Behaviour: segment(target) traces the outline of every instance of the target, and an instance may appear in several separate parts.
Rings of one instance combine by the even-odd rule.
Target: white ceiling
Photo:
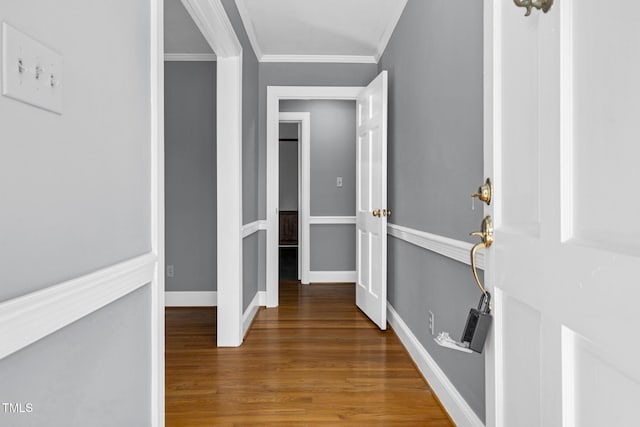
[[[235,0],[239,12],[258,60],[265,62],[330,62],[377,63],[389,40],[408,0]],[[211,49],[180,0],[164,0],[165,32],[164,36],[165,54],[175,60],[209,59],[214,56]]]
[[[197,54],[212,55],[213,51],[208,44],[182,4],[180,0],[164,0],[164,22],[165,26],[164,37],[164,46],[165,54]]]
[[[407,0],[235,0],[255,52],[260,61],[324,62],[377,62],[384,50],[406,4]]]

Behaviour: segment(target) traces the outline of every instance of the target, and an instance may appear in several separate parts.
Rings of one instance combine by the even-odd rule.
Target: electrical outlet
[[[435,335],[434,315],[432,311],[429,311],[428,314],[428,324],[431,335]]]
[[[166,268],[166,273],[167,277],[174,277],[174,265],[167,265]]]

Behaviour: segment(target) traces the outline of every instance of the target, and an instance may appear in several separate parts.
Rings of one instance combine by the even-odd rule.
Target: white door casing
[[[386,282],[387,274],[387,111],[387,71],[383,71],[361,92],[356,101],[356,228],[356,305],[382,330],[386,330],[387,290]]]
[[[267,86],[267,146],[266,219],[267,223],[266,244],[266,307],[277,307],[279,302],[278,295],[278,204],[279,200],[278,193],[278,175],[279,167],[278,150],[279,104],[280,100],[356,100],[363,87],[333,86]]]
[[[494,202],[484,210],[494,218],[494,245],[487,253],[486,281],[493,295],[494,330],[486,346],[487,426],[546,426],[581,427],[638,425],[636,406],[640,399],[640,365],[636,362],[640,345],[632,332],[639,322],[636,315],[640,298],[637,273],[640,262],[640,203],[634,191],[640,180],[640,143],[640,96],[640,28],[636,23],[640,5],[634,2],[557,1],[547,14],[534,10],[529,18],[510,1],[485,0],[485,172],[494,182]]]
[[[242,96],[242,47],[220,0],[182,0],[183,5],[200,30],[217,57],[217,119],[216,169],[217,173],[217,313],[217,345],[221,347],[233,347],[240,346],[243,340],[242,265]]]

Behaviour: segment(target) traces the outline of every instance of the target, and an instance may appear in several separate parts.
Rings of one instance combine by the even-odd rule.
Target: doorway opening
[[[215,232],[215,249],[209,252],[209,261],[214,253],[216,261],[215,282],[216,290],[206,295],[211,297],[206,305],[217,305],[217,345],[227,347],[239,346],[243,339],[242,288],[235,285],[242,282],[242,47],[220,0],[175,0],[166,6],[184,6],[183,17],[189,16],[203,37],[205,43],[216,56],[215,94],[211,93],[211,100],[215,99],[215,139],[226,143],[215,145],[215,157],[209,160],[215,164],[215,224],[208,224]],[[165,241],[163,190],[160,186],[156,191],[158,200],[157,244],[163,251],[159,256],[161,267],[164,267],[164,245]],[[160,176],[159,182],[164,183],[163,140],[158,141],[159,152],[156,159]],[[173,274],[177,277],[182,270],[175,264]],[[165,118],[161,116],[159,131],[163,130]],[[191,300],[199,297],[190,292],[186,295]],[[161,110],[165,107],[162,95],[159,101]],[[164,276],[161,281],[161,287],[164,292]],[[186,305],[194,305],[187,301]]]
[[[292,122],[280,121],[279,128],[279,228],[279,281],[299,281],[301,271],[299,246],[300,240],[300,195],[301,191],[300,178],[300,130],[301,126],[300,122]]]

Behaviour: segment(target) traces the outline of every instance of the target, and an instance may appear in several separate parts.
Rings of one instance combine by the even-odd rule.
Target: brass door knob
[[[476,197],[480,200],[484,202],[488,205],[490,204],[492,197],[492,185],[491,181],[488,177],[486,181],[482,186],[480,186],[477,193],[471,194],[471,197]]]
[[[380,217],[381,215],[381,210],[379,209],[377,209],[373,211],[372,214],[375,217]]]
[[[393,212],[389,209],[385,209],[382,211],[382,215],[388,217],[390,217],[392,213]]]

